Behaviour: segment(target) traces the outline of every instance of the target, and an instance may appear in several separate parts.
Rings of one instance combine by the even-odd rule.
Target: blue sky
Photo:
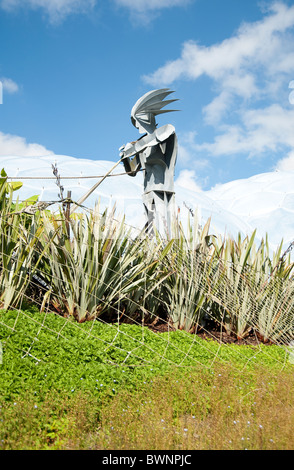
[[[176,127],[179,144],[176,178],[188,187],[206,190],[218,184],[273,170],[294,171],[294,102],[293,98],[294,62],[294,1],[212,0],[0,0],[0,77],[3,87],[3,102],[0,106],[0,156],[18,155],[29,156],[45,155],[49,153],[90,159],[118,161],[120,146],[140,136],[130,121],[131,108],[139,97],[151,89],[167,87],[175,91],[173,97],[179,99],[176,106],[182,111],[161,116],[158,120],[159,125],[170,123]]]

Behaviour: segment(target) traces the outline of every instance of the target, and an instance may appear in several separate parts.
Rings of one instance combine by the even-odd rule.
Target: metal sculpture
[[[177,100],[164,100],[168,95],[173,92],[166,88],[150,91],[141,97],[134,105],[131,112],[131,119],[132,123],[139,131],[143,135],[135,142],[128,143],[120,148],[120,157],[126,171],[130,176],[135,176],[140,170],[144,170],[144,192],[142,197],[147,219],[146,228],[152,234],[154,225],[160,233],[170,233],[171,223],[174,212],[174,173],[177,156],[178,145],[174,126],[170,124],[165,125],[158,128],[155,120],[155,116],[165,113],[176,111],[170,109],[164,110],[161,108]]]

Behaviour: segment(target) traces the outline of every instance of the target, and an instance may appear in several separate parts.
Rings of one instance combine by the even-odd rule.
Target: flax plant
[[[147,323],[154,322],[155,324],[158,320],[166,318],[167,310],[164,297],[164,286],[172,272],[172,267],[165,268],[164,264],[172,247],[173,241],[168,241],[162,240],[154,228],[155,237],[151,238],[146,234],[141,234],[140,239],[140,250],[138,250],[135,262],[140,265],[145,265],[145,269],[140,271],[137,277],[136,289],[131,288],[124,302],[124,308],[126,313],[126,317],[131,320],[139,317],[140,321]]]
[[[44,219],[45,236],[43,240],[44,246],[47,246],[47,278],[52,290],[52,303],[68,315],[72,315],[80,322],[87,319],[99,317],[102,313],[117,309],[120,316],[123,304],[142,283],[144,278],[143,273],[154,261],[141,255],[142,249],[142,239],[133,240],[123,220],[119,221],[115,220],[114,211],[105,211],[101,216],[98,205],[88,214],[84,213],[72,216],[70,220],[70,237],[68,234],[63,214],[59,218],[53,217]]]
[[[169,312],[171,324],[177,329],[188,331],[203,323],[204,317],[209,304],[209,297],[216,272],[214,261],[211,251],[211,237],[209,233],[210,220],[208,220],[204,227],[200,228],[197,216],[194,216],[193,224],[189,218],[187,226],[187,234],[183,229],[182,224],[176,221],[173,228],[173,244],[166,257],[165,264],[172,272],[164,284],[165,300]]]
[[[270,254],[268,239],[262,240],[258,248],[255,242],[256,231],[249,237],[241,238],[240,233],[236,241],[229,238],[222,241],[214,239],[214,243],[216,248],[215,253],[219,260],[219,269],[220,273],[213,299],[215,303],[214,311],[218,320],[224,327],[228,334],[236,335],[240,339],[244,338],[253,330],[266,338],[270,335],[270,325],[275,325],[275,331],[279,322],[272,322],[272,317],[277,305],[277,299],[282,291],[283,282],[288,281],[293,267],[289,258],[287,260],[281,255],[282,243],[274,253]],[[285,317],[287,314],[288,306],[285,310]],[[274,281],[269,284],[270,279]]]
[[[250,256],[254,247],[255,231],[250,237],[245,237],[244,241],[239,234],[237,241],[227,238],[221,244],[217,246],[215,253],[218,258],[218,268],[219,274],[216,288],[214,293],[213,300],[217,306],[214,310],[217,320],[229,335],[235,335],[240,339],[246,337],[251,329],[251,322],[254,312],[254,295],[252,289],[252,278],[254,271],[254,263],[250,262]]]
[[[252,326],[259,336],[263,341],[282,342],[289,342],[293,336],[294,329],[293,314],[293,305],[294,297],[292,273],[294,264],[291,261],[290,255],[287,250],[282,254],[283,240],[275,251],[271,255],[267,235],[265,241],[262,241],[255,260],[254,272],[255,274],[251,289],[254,294],[254,304],[255,308]]]
[[[289,344],[294,338],[294,285],[292,279],[284,279],[276,275],[275,277],[270,278],[267,284],[260,290],[256,296],[256,310],[255,314],[254,327],[261,339],[265,342],[272,342],[276,344]]]

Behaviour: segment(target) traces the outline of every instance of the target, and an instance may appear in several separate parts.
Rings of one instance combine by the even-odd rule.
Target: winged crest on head
[[[156,126],[155,116],[165,113],[172,112],[178,110],[170,109],[162,109],[167,105],[179,100],[175,99],[164,100],[167,96],[174,92],[167,88],[153,90],[148,92],[144,95],[136,102],[131,111],[131,121],[135,127],[141,127],[148,132],[149,131],[153,132]]]

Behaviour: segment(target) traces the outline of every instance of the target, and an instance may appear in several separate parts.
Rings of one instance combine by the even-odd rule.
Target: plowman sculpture
[[[155,116],[176,110],[162,110],[163,107],[177,100],[164,100],[172,91],[166,88],[150,91],[141,97],[134,105],[131,112],[131,120],[133,124],[139,131],[143,135],[135,142],[128,143],[120,148],[120,155],[126,172],[131,176],[135,176],[139,170],[144,170],[144,185],[143,202],[147,217],[147,230],[152,233],[154,224],[160,233],[170,233],[171,223],[174,212],[174,173],[177,155],[178,144],[174,126],[170,124],[165,125],[158,128],[155,120]]]

